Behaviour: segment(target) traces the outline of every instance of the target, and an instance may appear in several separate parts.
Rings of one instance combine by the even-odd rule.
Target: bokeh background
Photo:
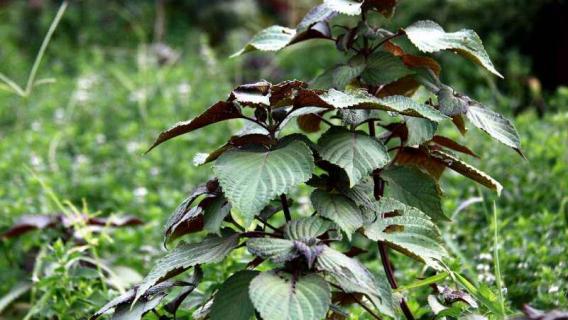
[[[318,0],[110,0],[71,1],[49,45],[36,78],[46,83],[34,87],[28,97],[17,96],[5,82],[0,82],[0,233],[9,228],[23,215],[80,212],[91,216],[130,215],[145,221],[141,225],[92,233],[90,227],[48,228],[0,241],[0,319],[39,318],[80,319],[91,313],[120,290],[139,280],[162,252],[162,224],[188,191],[211,175],[210,170],[192,166],[192,158],[198,152],[205,152],[222,143],[237,126],[222,123],[169,143],[144,156],[144,152],[158,132],[176,122],[190,118],[214,102],[224,97],[235,84],[262,79],[273,81],[293,78],[308,81],[344,58],[327,41],[293,46],[277,54],[255,54],[228,60],[256,31],[273,24],[293,26]],[[446,212],[454,217],[445,227],[446,241],[467,276],[480,284],[495,286],[492,222],[487,209],[494,199],[499,213],[500,264],[508,306],[516,309],[526,302],[544,310],[568,305],[568,0],[402,0],[388,27],[396,29],[419,19],[433,19],[452,32],[467,26],[477,31],[504,80],[499,80],[464,59],[448,54],[439,55],[443,68],[443,81],[515,119],[527,160],[473,130],[466,138],[459,138],[483,158],[472,163],[497,178],[505,187],[500,199],[485,193],[460,176],[446,175],[443,180]],[[0,74],[20,85],[25,84],[37,53],[61,2],[49,0],[0,0]],[[223,278],[245,260],[237,258],[225,265],[206,270],[206,280],[212,283]],[[408,282],[416,277],[418,265],[396,256],[397,277]],[[103,282],[93,268],[80,268],[94,252],[111,272]],[[83,234],[84,244],[58,240],[71,232]],[[364,256],[371,262],[377,254],[371,251]],[[199,294],[185,306],[194,307]]]

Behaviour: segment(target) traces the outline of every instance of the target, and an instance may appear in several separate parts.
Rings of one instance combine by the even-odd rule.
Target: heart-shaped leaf
[[[250,284],[249,289],[250,298],[263,319],[278,320],[319,320],[325,317],[331,302],[331,293],[329,285],[324,279],[315,274],[310,274],[302,276],[293,276],[289,273],[269,271],[271,272],[264,272],[255,277]]]
[[[375,169],[381,168],[387,164],[389,160],[389,156],[385,146],[376,139],[361,131],[352,132],[342,128],[333,127],[324,134],[318,142],[320,154],[323,159],[342,168],[346,173],[352,186],[356,185],[362,178],[368,175]]]
[[[364,217],[360,208],[352,201],[343,195],[339,194],[333,194],[317,189],[310,195],[311,202],[318,214],[329,219],[337,224],[347,235],[350,240],[352,235],[352,234],[364,224]]]
[[[402,59],[387,52],[376,52],[367,58],[365,69],[361,75],[361,77],[368,85],[386,85],[413,73],[412,71],[405,66]]]
[[[258,275],[259,271],[245,270],[234,274],[224,282],[215,296],[211,311],[209,315],[212,320],[223,320],[227,319],[238,320],[250,320],[254,315],[254,307],[249,297],[249,286],[252,279]]]
[[[295,140],[288,143],[284,143],[272,150],[268,150],[256,148],[234,149],[225,152],[216,160],[214,168],[222,189],[232,206],[241,213],[248,224],[252,221],[253,217],[261,211],[271,200],[280,195],[288,193],[295,186],[306,181],[311,177],[314,164],[312,152],[306,144],[300,141]]]

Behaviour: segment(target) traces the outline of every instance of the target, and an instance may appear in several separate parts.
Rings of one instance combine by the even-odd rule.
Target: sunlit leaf
[[[443,50],[453,50],[463,55],[476,63],[481,65],[491,72],[500,77],[503,77],[495,68],[483,46],[481,39],[474,31],[466,29],[451,33],[445,32],[443,28],[433,21],[425,20],[427,21],[419,21],[404,29],[406,34],[411,42],[419,49],[424,52],[435,52]]]
[[[342,14],[351,15],[357,15],[361,14],[361,9],[362,3],[357,1],[349,0],[324,0],[324,5],[334,11],[338,12]]]
[[[256,50],[265,51],[276,51],[281,49],[288,45],[293,38],[296,34],[296,30],[280,26],[275,25],[265,29],[256,34],[244,47],[244,48],[232,55],[231,57],[235,57],[247,52]]]
[[[473,125],[489,134],[490,136],[520,153],[521,148],[520,139],[516,129],[511,121],[502,116],[502,115],[479,105],[477,106],[470,106],[467,110],[466,116]]]

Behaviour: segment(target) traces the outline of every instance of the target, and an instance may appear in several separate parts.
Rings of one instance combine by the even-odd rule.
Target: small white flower
[[[150,170],[150,174],[151,176],[155,176],[159,175],[160,171],[161,170],[157,167],[152,167]]]
[[[42,125],[41,122],[37,121],[33,121],[35,122],[32,122],[31,127],[32,130],[37,132],[41,130]]]
[[[42,165],[43,164],[43,160],[38,156],[36,154],[32,153],[30,156],[30,164],[34,167],[38,167]]]
[[[559,292],[560,289],[559,286],[555,285],[553,285],[548,289],[548,293],[550,293],[550,294]]]
[[[63,120],[65,116],[65,112],[64,109],[60,108],[58,109],[56,109],[54,113],[54,119],[57,121],[61,121]]]
[[[140,146],[140,144],[138,142],[134,141],[130,141],[129,143],[128,141],[126,148],[128,153],[133,153],[137,152]]]
[[[83,165],[88,163],[89,162],[89,158],[85,155],[81,154],[78,154],[74,159],[74,164],[77,166]]]
[[[139,187],[135,189],[133,193],[138,198],[143,198],[148,194],[148,190],[144,187]]]
[[[95,139],[98,144],[104,144],[106,141],[106,136],[104,134],[100,133],[96,135]]]
[[[186,82],[181,82],[177,87],[178,94],[184,98],[188,97],[190,95],[191,91],[192,88],[190,84]]]

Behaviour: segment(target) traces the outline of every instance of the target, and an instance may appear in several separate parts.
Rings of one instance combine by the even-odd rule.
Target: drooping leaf
[[[234,274],[225,281],[214,298],[213,304],[209,315],[212,320],[223,320],[227,319],[240,320],[250,320],[254,315],[254,307],[249,297],[249,285],[253,278],[257,276],[259,271],[245,270]]]
[[[206,207],[203,214],[204,218],[204,223],[203,228],[209,232],[214,234],[220,235],[221,225],[225,218],[230,214],[231,206],[224,197],[217,197]]]
[[[281,49],[288,45],[293,38],[296,34],[296,30],[280,26],[275,25],[265,29],[256,34],[244,47],[244,48],[232,55],[231,57],[235,57],[247,52],[256,50],[265,51],[276,51]]]
[[[406,147],[399,149],[396,158],[396,164],[404,166],[413,166],[427,172],[431,176],[437,180],[439,179],[447,167],[446,164],[431,155],[427,148],[421,147],[417,148],[411,147]]]
[[[387,164],[389,160],[389,155],[384,145],[375,138],[361,131],[352,132],[342,128],[338,128],[334,127],[327,131],[318,141],[319,151],[322,159],[340,167],[344,170],[349,178],[350,184],[352,186],[356,185],[362,178],[368,175],[375,169],[381,168]]]
[[[159,282],[172,277],[186,270],[191,267],[199,264],[214,263],[220,262],[237,246],[239,236],[237,233],[223,237],[211,237],[204,239],[201,243],[187,244],[181,244],[156,262],[154,266],[137,289],[135,300],[138,300],[150,288],[155,284]]]
[[[431,121],[426,119],[411,117],[405,117],[406,120],[405,123],[408,130],[408,135],[406,143],[408,145],[419,145],[423,143],[432,139],[437,129],[437,123]]]
[[[315,23],[323,21],[327,21],[331,19],[337,15],[337,12],[334,11],[325,4],[322,4],[312,8],[302,19],[296,28],[300,33],[306,30]]]
[[[363,208],[363,211],[373,211],[376,204],[373,193],[374,191],[374,187],[370,177],[362,180],[359,184],[347,189],[340,189],[341,192],[347,197],[356,203],[359,207]]]
[[[502,115],[479,105],[477,106],[469,106],[467,110],[466,116],[471,123],[478,128],[484,131],[495,139],[521,153],[521,143],[516,129],[511,121],[502,116]]]
[[[467,110],[470,103],[471,99],[457,95],[451,87],[442,84],[437,94],[439,105],[440,103],[440,111],[445,114],[449,116],[464,114]]]
[[[319,95],[320,99],[326,104],[338,109],[349,108],[349,107],[363,109],[376,109],[396,112],[401,114],[411,116],[422,117],[438,122],[448,118],[435,109],[418,103],[407,97],[401,96],[390,96],[382,98],[377,98],[362,90],[355,90],[343,92],[331,89]],[[317,101],[312,102],[317,104]]]
[[[280,195],[287,193],[295,186],[306,181],[311,177],[314,164],[312,152],[306,144],[300,141],[293,141],[268,151],[256,148],[252,148],[227,151],[216,160],[214,167],[221,186],[232,207],[238,209],[248,224],[271,200]]]
[[[376,241],[383,241],[387,243],[392,247],[435,268],[440,268],[440,261],[448,255],[442,244],[440,233],[438,229],[428,216],[416,208],[408,206],[394,199],[386,197],[382,197],[379,202],[376,212],[378,216],[376,220],[371,224],[365,226],[364,231],[365,235],[370,239]]]
[[[116,307],[116,309],[111,319],[112,320],[138,320],[142,319],[143,315],[149,312],[157,307],[161,301],[166,295],[166,293],[160,293],[155,295],[148,299],[141,299],[134,303],[132,307],[128,304],[124,304]]]
[[[152,145],[146,152],[147,153],[160,144],[175,137],[179,136],[218,122],[242,117],[241,111],[233,102],[219,101],[196,118],[186,121],[177,123],[170,128],[160,133],[158,137]]]
[[[352,0],[324,0],[324,5],[334,11],[338,12],[342,14],[351,15],[357,15],[361,14],[361,9],[362,3]]]
[[[350,240],[354,232],[364,224],[364,217],[361,210],[353,201],[341,194],[333,194],[317,189],[312,192],[310,199],[313,205],[318,214],[336,223],[347,235]]]
[[[249,287],[249,294],[253,304],[260,314],[263,319],[278,320],[319,320],[323,318],[328,310],[331,299],[331,293],[329,285],[326,281],[316,274],[311,274],[295,277],[287,273],[270,271],[261,273],[252,280]]]
[[[284,229],[285,236],[289,239],[296,240],[307,240],[315,238],[325,233],[333,225],[328,221],[320,218],[316,216],[293,220],[287,223]]]
[[[182,304],[190,294],[194,291],[201,281],[203,277],[203,272],[200,265],[195,266],[193,274],[182,291],[178,293],[176,297],[165,305],[164,309],[175,317],[176,317],[177,311]]]
[[[433,21],[425,20],[427,21],[419,21],[406,28],[405,32],[411,42],[421,51],[430,53],[445,50],[450,50],[455,51],[463,55],[469,59],[482,66],[494,74],[502,78],[502,76],[495,68],[483,46],[481,39],[474,31],[466,29],[451,33],[445,32],[443,28]]]
[[[386,195],[402,202],[408,205],[416,208],[430,216],[435,222],[440,221],[445,221],[449,220],[443,212],[441,204],[441,193],[437,184],[433,178],[417,169],[403,166],[397,166],[386,169],[381,173],[381,177],[387,182]]]
[[[411,70],[406,67],[401,58],[395,56],[387,52],[376,52],[367,58],[366,66],[361,75],[364,82],[370,85],[386,85],[391,83],[413,73]]]
[[[298,253],[292,240],[287,239],[267,238],[254,238],[247,240],[246,244],[249,252],[254,255],[264,259],[269,259],[276,263],[282,263],[298,257]]]
[[[228,142],[210,153],[199,153],[194,156],[193,161],[194,166],[200,166],[207,163],[214,161],[225,152],[235,147],[241,147],[249,145],[259,145],[270,146],[275,144],[277,142],[273,138],[268,135],[261,133],[250,133],[252,134],[237,135],[233,135]]]
[[[365,294],[382,313],[390,316],[394,316],[394,309],[392,293],[386,277],[378,279],[362,264],[358,260],[349,257],[329,247],[325,246],[323,251],[316,262],[316,268],[322,271],[328,272],[337,282],[340,287],[346,292],[359,293]]]
[[[437,135],[432,138],[432,142],[440,146],[450,149],[454,151],[460,152],[478,158],[480,157],[477,154],[467,147],[449,138],[442,136]]]
[[[430,153],[434,158],[439,160],[447,167],[471,179],[492,190],[496,191],[499,196],[503,188],[502,185],[484,172],[466,163],[458,158],[447,153],[439,150],[435,150]]]

